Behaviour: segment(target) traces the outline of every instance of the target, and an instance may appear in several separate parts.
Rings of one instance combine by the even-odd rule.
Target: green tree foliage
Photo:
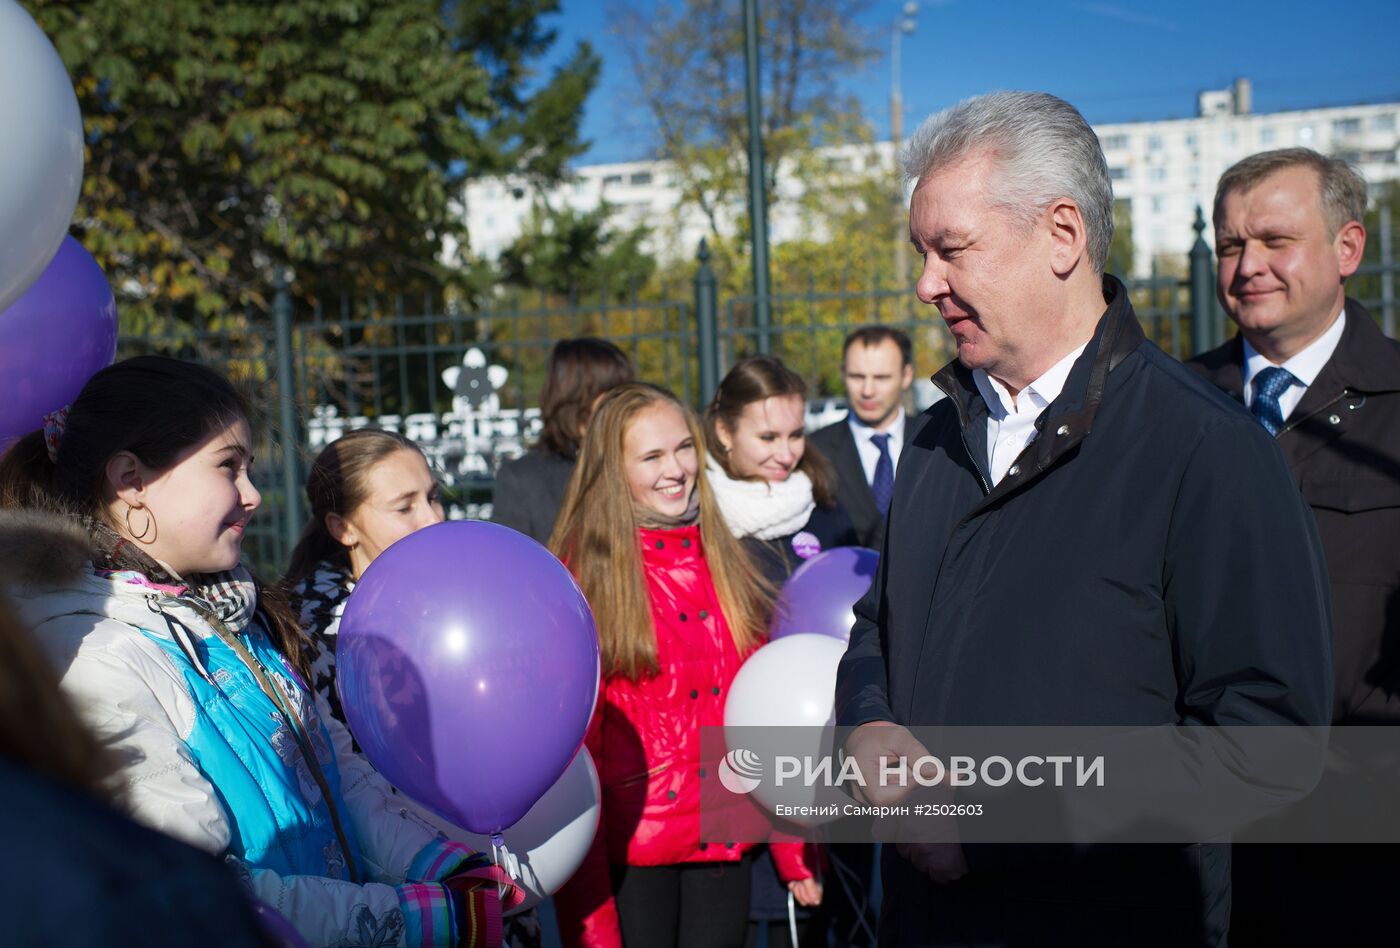
[[[1114,200],[1113,211],[1114,230],[1105,265],[1105,271],[1126,280],[1133,276],[1134,260],[1134,248],[1132,228],[1132,209],[1131,200]]]
[[[608,226],[614,209],[606,203],[586,212],[566,207],[557,211],[542,202],[535,205],[519,237],[501,253],[498,263],[503,281],[515,287],[534,289],[575,299],[599,297],[621,298],[643,286],[656,270],[656,262],[641,248],[649,234],[645,225],[623,230]]]
[[[579,152],[578,113],[597,76],[598,59],[583,45],[534,94],[524,94],[532,62],[554,39],[537,18],[557,9],[557,0],[515,0],[444,5],[420,0],[165,0],[161,2],[22,0],[55,44],[73,79],[88,133],[85,178],[74,230],[104,268],[121,298],[126,332],[162,325],[168,312],[209,316],[266,308],[271,275],[281,265],[295,268],[303,294],[441,286],[468,257],[463,249],[445,265],[438,260],[446,248],[465,247],[467,236],[454,200],[466,178],[509,171],[551,179]]]
[[[1392,298],[1400,281],[1400,276],[1394,268],[1396,264],[1396,252],[1393,244],[1389,260],[1383,254],[1382,223],[1382,208],[1388,208],[1392,233],[1400,232],[1400,182],[1392,181],[1382,185],[1363,221],[1368,234],[1361,269],[1347,281],[1347,295],[1364,303],[1384,326],[1385,271],[1389,268],[1391,276]],[[1396,308],[1392,301],[1392,309]]]
[[[625,38],[639,98],[654,123],[659,156],[673,161],[687,202],[703,211],[716,238],[746,218],[747,146],[748,139],[742,6],[729,0],[662,0],[644,5],[620,3],[610,10],[615,31]],[[766,0],[761,5],[761,62],[768,201],[774,201],[777,172],[794,154],[822,144],[841,143],[860,115],[856,100],[836,94],[836,78],[860,69],[876,57],[876,46],[857,22],[871,0]]]

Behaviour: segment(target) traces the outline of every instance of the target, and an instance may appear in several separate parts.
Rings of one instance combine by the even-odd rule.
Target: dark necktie
[[[1281,394],[1298,381],[1289,371],[1277,366],[1269,366],[1260,371],[1253,379],[1254,394],[1250,407],[1252,414],[1271,435],[1276,435],[1285,423],[1279,400]]]
[[[892,497],[894,485],[894,471],[888,444],[891,435],[887,433],[878,433],[871,436],[871,441],[879,451],[879,456],[877,461],[871,486],[877,507],[882,517],[887,514]]]

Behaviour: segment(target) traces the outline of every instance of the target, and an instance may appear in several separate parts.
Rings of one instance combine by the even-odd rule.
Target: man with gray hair
[[[1219,262],[1217,295],[1240,332],[1223,346],[1195,358],[1190,365],[1230,397],[1244,404],[1283,451],[1304,499],[1313,509],[1329,568],[1333,606],[1334,698],[1330,716],[1334,725],[1400,724],[1400,343],[1385,337],[1366,308],[1346,296],[1345,282],[1360,266],[1365,246],[1366,183],[1346,162],[1299,147],[1254,154],[1227,170],[1218,184],[1213,216]],[[1333,944],[1357,941],[1390,922],[1389,884],[1397,856],[1394,847],[1373,845],[1244,848],[1238,855],[1235,873],[1238,901],[1231,944],[1270,945],[1308,940],[1308,931]],[[1360,773],[1360,762],[1333,760],[1334,772]],[[1392,779],[1375,785],[1399,792]],[[1320,793],[1325,800],[1330,781],[1325,776]],[[1325,904],[1325,914],[1307,910]]]
[[[881,760],[923,752],[908,727],[1065,725],[1167,728],[1182,724],[1324,724],[1331,704],[1326,574],[1312,521],[1271,438],[1247,415],[1145,339],[1121,282],[1102,273],[1112,234],[1112,191],[1095,133],[1071,105],[1045,93],[997,93],[968,100],[927,120],[905,147],[904,170],[916,182],[910,207],[910,238],[924,261],[916,295],[940,314],[957,344],[957,359],[933,377],[948,397],[927,410],[923,426],[904,448],[877,577],[861,603],[837,681],[837,724],[854,728],[843,748],[864,773],[878,773]],[[1223,945],[1229,916],[1229,846],[1063,847],[950,843],[886,847],[881,945]],[[892,804],[905,790],[873,785],[862,792],[874,804]]]

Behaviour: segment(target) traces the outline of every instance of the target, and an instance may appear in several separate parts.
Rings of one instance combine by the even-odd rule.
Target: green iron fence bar
[[[441,384],[439,367],[458,363],[467,349],[478,348],[491,363],[499,362],[511,372],[507,388],[497,393],[507,407],[529,406],[537,394],[546,357],[556,341],[581,331],[610,338],[636,359],[659,369],[653,373],[679,388],[685,396],[694,398],[694,331],[688,302],[628,302],[599,306],[513,308],[503,311],[402,313],[347,317],[330,324],[314,309],[311,319],[298,326],[298,358],[302,360],[309,404],[335,403],[341,410],[374,418],[417,411],[447,411],[452,394]],[[373,407],[361,404],[369,394]]]

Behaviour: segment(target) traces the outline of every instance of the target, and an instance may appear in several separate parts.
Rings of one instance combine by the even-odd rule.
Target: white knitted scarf
[[[707,463],[708,480],[724,519],[734,535],[741,538],[750,536],[766,540],[792,535],[806,525],[815,507],[811,481],[805,473],[795,470],[784,482],[737,480],[729,477],[712,457]]]

